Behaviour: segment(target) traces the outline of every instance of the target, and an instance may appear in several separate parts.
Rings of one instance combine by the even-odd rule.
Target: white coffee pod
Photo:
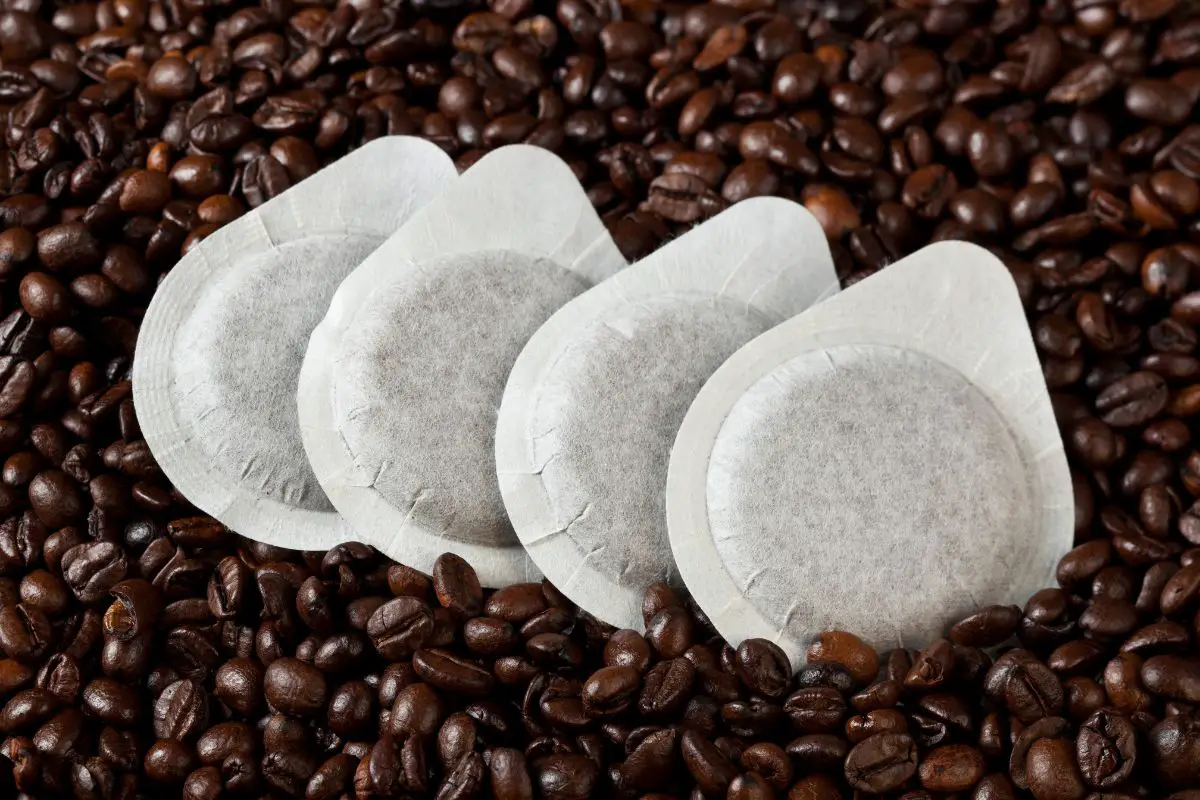
[[[1053,581],[1055,563],[1072,545],[1074,511],[1068,467],[1041,370],[1015,285],[1004,265],[987,251],[965,242],[933,244],[759,337],[732,356],[708,381],[687,413],[671,455],[666,502],[671,546],[685,583],[721,634],[734,644],[755,636],[775,640],[798,666],[811,639],[821,631],[838,629],[854,632],[877,648],[919,647],[942,635],[947,624],[991,603],[1018,603]]]
[[[142,325],[134,365],[133,389],[142,431],[158,463],[176,487],[197,506],[247,537],[289,548],[326,549],[353,537],[322,491],[308,463],[301,442],[295,406],[297,379],[308,337],[341,280],[415,212],[457,176],[451,159],[436,146],[414,137],[387,137],[367,144],[211,235],[181,259],[154,295]]]
[[[439,554],[450,550],[471,561],[484,585],[497,586],[537,576],[509,523],[497,485],[493,457],[496,414],[511,365],[531,334],[562,304],[627,265],[568,165],[546,150],[518,144],[484,156],[363,263],[338,289],[325,319],[313,332],[301,376],[298,403],[305,447],[321,485],[361,539],[406,564],[428,572]]]
[[[827,242],[815,218],[799,205],[779,198],[758,198],[735,205],[561,308],[531,339],[516,362],[506,387],[497,430],[496,459],[501,491],[517,534],[538,566],[570,599],[605,621],[621,627],[642,628],[641,601],[644,588],[658,580],[678,583],[668,544],[663,493],[671,444],[690,402],[710,374],[742,344],[839,289]]]

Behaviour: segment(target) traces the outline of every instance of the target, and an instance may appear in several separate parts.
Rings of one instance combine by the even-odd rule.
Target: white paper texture
[[[1067,462],[1022,306],[1008,271],[992,254],[971,244],[948,242],[929,246],[752,341],[724,363],[701,390],[683,422],[671,455],[666,502],[671,547],[684,581],[721,634],[733,644],[759,636],[776,641],[798,667],[812,638],[822,630],[852,630],[878,649],[925,646],[953,621],[992,603],[1018,603],[1053,580],[1054,566],[1073,541],[1073,503]]]
[[[471,561],[484,585],[498,586],[539,576],[508,523],[496,482],[493,457],[496,413],[510,367],[530,335],[561,304],[627,265],[568,165],[546,150],[517,144],[487,154],[376,251],[337,290],[326,317],[312,334],[301,375],[298,403],[304,444],[321,487],[361,538],[397,560],[428,572],[441,552],[452,551]]]
[[[134,393],[142,430],[159,464],[175,486],[200,508],[245,536],[275,545],[305,549],[326,549],[354,537],[320,488],[308,464],[300,438],[295,402],[298,374],[309,334],[344,276],[456,176],[452,160],[436,146],[413,137],[386,137],[362,147],[211,235],[183,257],[154,295],[141,329],[134,367]]]
[[[839,289],[826,239],[812,215],[795,203],[777,198],[757,198],[734,206],[564,306],[533,336],[516,362],[506,388],[497,426],[496,459],[501,491],[516,533],[540,568],[568,597],[596,616],[619,627],[641,628],[641,592],[656,579],[678,582],[668,544],[663,496],[671,444],[690,401],[713,370],[745,342]]]

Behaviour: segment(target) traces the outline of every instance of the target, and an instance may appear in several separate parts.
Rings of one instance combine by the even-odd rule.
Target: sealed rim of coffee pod
[[[303,549],[325,549],[353,538],[353,533],[327,500],[311,472],[300,439],[294,399],[296,379],[310,331],[340,279],[457,175],[451,159],[435,145],[414,137],[385,137],[365,145],[210,235],[180,260],[153,296],[141,328],[133,372],[133,389],[141,428],[155,458],[171,482],[198,507],[245,536],[274,545]],[[283,321],[276,312],[283,306],[305,312]],[[246,406],[228,402],[230,394],[241,394]]]
[[[880,649],[921,646],[944,634],[945,626],[989,603],[1017,603],[1053,581],[1056,561],[1072,546],[1074,507],[1067,462],[1036,352],[1014,282],[1005,266],[988,251],[963,241],[930,245],[752,341],[725,362],[700,391],[681,426],[671,455],[666,500],[670,544],[685,583],[722,636],[734,644],[755,636],[776,641],[798,667],[813,636],[826,629],[852,630]]]
[[[539,576],[510,527],[496,483],[492,456],[496,411],[511,362],[538,325],[563,303],[626,266],[625,260],[568,165],[548,150],[516,144],[486,154],[375,252],[338,288],[324,320],[313,331],[301,373],[298,401],[304,445],[322,488],[362,539],[393,558],[427,572],[441,553],[451,551],[471,561],[483,584],[494,587]]]
[[[804,207],[785,199],[765,197],[746,200],[707,221],[562,307],[536,332],[517,359],[506,386],[497,424],[496,462],[501,492],[517,535],[538,567],[565,595],[598,618],[620,627],[642,629],[641,605],[643,589],[657,579],[679,584],[670,557],[663,504],[668,454],[679,422],[695,392],[725,358],[753,337],[838,291],[838,282],[826,239],[816,219]]]

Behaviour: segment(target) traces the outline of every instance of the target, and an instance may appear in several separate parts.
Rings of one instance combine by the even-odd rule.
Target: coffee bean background
[[[0,797],[116,800],[136,798],[667,798],[827,800],[869,797],[1071,800],[1200,799],[1200,453],[1193,445],[1200,408],[1200,6],[1189,0],[726,0],[707,4],[625,0],[447,0],[223,3],[206,0],[3,1],[0,15],[0,735]],[[688,598],[662,585],[645,593],[646,633],[609,630],[544,583],[483,592],[469,564],[446,555],[428,577],[351,543],[324,553],[298,553],[248,542],[189,505],[164,478],[140,434],[128,377],[140,319],[158,280],[203,238],[362,143],[390,133],[426,136],[467,167],[487,149],[514,142],[536,143],[567,158],[626,255],[633,259],[743,198],[770,193],[799,200],[822,222],[847,285],[931,241],[966,238],[996,251],[1020,288],[1073,469],[1077,546],[1060,561],[1057,581],[1019,607],[985,606],[924,649],[875,652],[848,631],[821,635],[798,676],[769,641],[726,647]]]

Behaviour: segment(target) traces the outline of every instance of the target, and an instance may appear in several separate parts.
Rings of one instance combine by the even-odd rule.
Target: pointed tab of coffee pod
[[[668,546],[663,496],[670,446],[691,399],[715,368],[745,342],[839,290],[825,235],[812,215],[800,205],[778,198],[756,198],[730,208],[564,306],[530,340],[513,367],[499,413],[495,460],[505,504],[518,536],[538,566],[562,592],[592,614],[619,627],[641,628],[641,592],[656,580],[678,581]]]
[[[485,155],[364,262],[338,289],[325,318],[312,334],[297,394],[305,448],[320,484],[360,538],[395,559],[427,572],[441,553],[449,550],[469,560],[486,586],[500,586],[538,575],[506,519],[492,460],[496,412],[512,362],[539,325],[564,303],[627,264],[566,162],[540,148],[517,144]]]
[[[441,149],[416,137],[386,137],[364,146],[210,235],[182,258],[156,292],[141,327],[133,371],[133,388],[141,428],[156,460],[173,484],[194,504],[245,536],[282,547],[322,550],[353,538],[350,530],[327,499],[310,468],[301,443],[295,403],[298,374],[308,337],[342,279],[421,207],[456,178],[455,166]]]
[[[724,637],[734,643],[756,636],[777,641],[797,666],[815,633],[835,629],[854,631],[878,649],[921,646],[942,635],[947,624],[991,603],[1021,603],[1033,592],[1053,582],[1055,564],[1072,544],[1074,511],[1069,471],[1035,348],[1014,283],[1004,265],[989,252],[965,242],[930,245],[754,340],[727,360],[700,391],[684,419],[671,455],[666,501],[671,547],[687,587]]]

